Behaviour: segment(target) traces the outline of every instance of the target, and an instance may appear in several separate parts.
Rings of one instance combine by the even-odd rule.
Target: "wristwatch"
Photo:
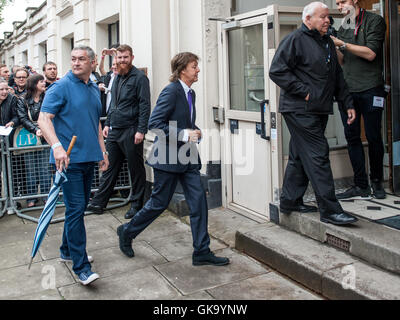
[[[108,157],[109,153],[108,151],[104,151],[103,153],[103,157],[105,155],[107,155]]]
[[[343,51],[345,50],[347,46],[345,42],[344,42],[342,46],[339,47],[340,50]]]

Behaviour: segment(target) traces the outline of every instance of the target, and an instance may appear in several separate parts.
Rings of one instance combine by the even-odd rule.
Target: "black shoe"
[[[379,199],[385,199],[386,197],[386,193],[384,189],[381,181],[377,180],[372,180],[371,183],[372,188],[373,192],[372,195],[373,193],[374,198]]]
[[[350,188],[342,193],[336,194],[336,198],[339,200],[349,199],[360,200],[367,200],[372,199],[371,195],[371,191],[369,185],[367,188],[363,189],[357,186],[353,186]]]
[[[318,211],[317,207],[303,204],[301,205],[300,205],[292,207],[287,207],[280,205],[280,212],[287,214],[289,214],[293,211],[296,211],[301,213],[316,212]]]
[[[132,219],[136,214],[139,210],[137,208],[133,207],[131,207],[126,213],[124,217],[126,218],[124,219]]]
[[[87,209],[87,211],[89,211],[99,215],[103,214],[104,212],[102,207],[90,204],[88,204]]]
[[[320,219],[321,222],[329,223],[337,225],[342,225],[351,224],[356,222],[359,220],[355,217],[354,217],[351,215],[344,212],[340,212],[342,213],[337,213],[324,216],[321,216]]]
[[[131,245],[132,239],[128,239],[124,236],[123,231],[123,225],[122,225],[117,228],[117,233],[119,237],[119,246],[121,251],[127,256],[131,258],[134,257],[134,252]]]
[[[210,251],[209,253],[201,255],[193,255],[192,258],[192,263],[194,266],[207,265],[221,266],[226,265],[230,263],[229,259],[225,257],[219,257],[215,256],[213,252]]]

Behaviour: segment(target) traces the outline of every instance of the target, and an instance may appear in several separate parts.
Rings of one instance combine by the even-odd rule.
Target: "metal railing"
[[[8,137],[0,136],[1,150],[2,179],[1,184],[1,209],[0,218],[4,215],[6,211],[10,214],[15,214],[20,217],[37,223],[41,212],[44,207],[49,191],[53,183],[55,169],[49,163],[50,146],[46,144],[37,146],[23,147],[10,147],[10,145]],[[125,189],[127,197],[115,197],[110,199],[106,209],[112,209],[124,206],[130,202],[131,194],[131,181],[126,158],[125,159],[117,180],[114,190],[121,192]],[[101,174],[96,163],[94,177],[91,189],[92,194],[98,190]],[[51,223],[64,222],[65,216],[53,218]],[[32,207],[23,207],[20,201],[35,202]],[[56,208],[64,207],[63,202],[59,201]],[[91,214],[91,212],[85,212],[85,216]],[[60,192],[60,200],[62,199],[62,192]]]
[[[1,176],[0,181],[1,186],[0,189],[1,194],[0,195],[0,217],[4,216],[4,215],[7,210],[8,191],[7,176],[6,163],[6,159],[5,155],[3,151],[4,143],[4,139],[8,139],[6,138],[8,137],[0,136],[0,149],[1,153],[0,158],[0,172]]]

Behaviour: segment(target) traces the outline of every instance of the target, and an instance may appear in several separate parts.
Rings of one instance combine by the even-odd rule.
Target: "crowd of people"
[[[0,126],[14,128],[9,137],[10,147],[23,147],[42,144],[47,144],[37,123],[41,108],[47,89],[59,79],[57,64],[48,60],[43,66],[41,74],[29,66],[13,66],[11,72],[6,64],[0,64]],[[42,148],[35,151],[28,151],[21,154],[15,153],[14,160],[16,166],[18,166],[15,183],[23,184],[19,195],[26,196],[41,194],[47,194],[51,186],[51,175],[52,169],[45,160],[48,156],[48,150]],[[106,49],[102,51],[100,64],[98,64],[96,54],[96,63],[92,70],[90,79],[97,84],[101,92],[102,112],[102,117],[106,117],[111,101],[111,88],[114,77],[117,73],[115,58],[110,72],[105,72],[104,62],[107,55],[116,56],[115,44],[111,50]],[[21,138],[17,140],[17,128],[25,129],[24,134],[32,134],[33,139],[27,139]],[[31,208],[36,206],[39,200],[38,198],[27,199],[27,207]]]

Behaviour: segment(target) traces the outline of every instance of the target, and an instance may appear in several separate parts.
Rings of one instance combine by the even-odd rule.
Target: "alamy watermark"
[[[229,129],[206,129],[201,131],[202,135],[199,143],[183,141],[184,133],[182,129],[178,129],[176,121],[170,121],[167,130],[155,129],[151,130],[157,137],[152,148],[146,155],[147,161],[150,165],[161,164],[178,165],[199,164],[200,154],[207,159],[219,158],[219,155],[215,157],[212,153],[215,149],[219,154],[219,147],[222,142],[231,139],[231,152],[229,156],[224,157],[224,163],[228,165],[233,165],[234,175],[249,175],[253,173],[255,168],[255,141],[257,137],[255,130],[249,129],[239,129],[232,135]],[[213,145],[218,147],[213,149]]]

